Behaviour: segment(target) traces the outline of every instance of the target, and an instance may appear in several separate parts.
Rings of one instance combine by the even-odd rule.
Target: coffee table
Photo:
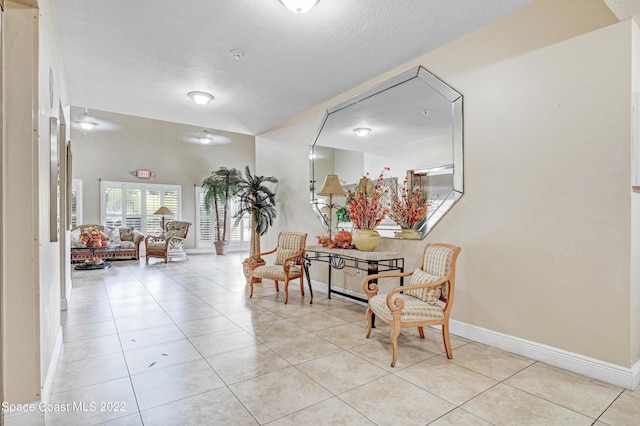
[[[90,259],[95,259],[96,255],[95,254],[96,250],[103,252],[111,253],[116,252],[120,249],[120,245],[115,245],[95,247],[72,247],[71,250],[74,251],[83,251],[90,250]],[[107,269],[111,267],[111,263],[103,260],[98,261],[100,262],[95,262],[85,261],[79,264],[74,267],[75,270],[86,270]]]

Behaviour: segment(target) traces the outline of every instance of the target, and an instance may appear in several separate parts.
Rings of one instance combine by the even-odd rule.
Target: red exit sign
[[[151,172],[148,170],[137,170],[136,172],[136,176],[139,178],[144,178],[148,179],[151,178]]]

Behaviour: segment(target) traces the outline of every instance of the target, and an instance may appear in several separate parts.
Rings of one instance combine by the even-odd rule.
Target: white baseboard
[[[473,341],[497,348],[560,368],[598,380],[628,389],[635,389],[640,383],[640,360],[635,363],[633,367],[629,368],[624,367],[539,343],[501,333],[455,320],[450,320],[450,333]],[[312,289],[326,293],[328,289],[327,284],[312,280]],[[362,293],[339,289],[345,293],[357,296],[364,297]],[[358,303],[357,301],[346,298],[345,299]],[[342,297],[338,295],[332,297]]]
[[[54,379],[58,363],[61,353],[63,341],[63,336],[62,327],[59,327],[50,361],[44,381],[42,386],[41,393],[41,400],[46,403],[48,402],[50,397]]]
[[[631,369],[557,348],[464,323],[456,320],[450,320],[450,332],[456,335],[538,361],[611,384],[633,390],[640,382],[640,360]]]
[[[27,411],[13,412],[6,414],[2,411],[4,426],[45,426],[45,419],[44,412],[38,408],[41,401],[36,401],[29,404],[22,404],[26,406],[34,407],[32,411]]]

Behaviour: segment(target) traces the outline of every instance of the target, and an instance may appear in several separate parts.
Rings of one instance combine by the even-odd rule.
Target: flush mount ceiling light
[[[244,51],[243,51],[239,49],[234,49],[230,51],[230,55],[234,60],[239,61],[243,58],[245,54]]]
[[[214,99],[214,96],[208,93],[200,91],[192,91],[187,94],[192,100],[195,104],[203,106],[208,104],[210,101]]]
[[[78,115],[74,121],[75,124],[79,126],[82,130],[86,132],[91,130],[98,125],[95,118],[89,115],[86,108],[84,113]]]
[[[317,4],[319,0],[280,0],[282,4],[286,7],[292,12],[298,14],[306,13],[310,10]]]
[[[371,130],[372,129],[368,128],[363,127],[361,128],[357,128],[353,129],[353,132],[360,137],[363,137],[368,135]]]

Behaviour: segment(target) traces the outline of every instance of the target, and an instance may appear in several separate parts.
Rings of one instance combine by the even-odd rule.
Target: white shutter
[[[82,224],[82,180],[77,179],[73,179],[72,182],[71,207],[71,228],[78,226]]]
[[[201,248],[205,248],[212,247],[212,243],[214,240],[214,225],[211,213],[207,213],[205,206],[205,191],[200,187],[196,187],[196,207],[195,211],[197,212],[196,223],[196,247]]]
[[[134,228],[145,234],[155,234],[161,232],[160,225],[161,217],[153,214],[162,206],[168,207],[175,215],[165,216],[165,220],[178,220],[181,216],[181,187],[177,185],[166,185],[113,182],[102,181],[101,186],[102,212],[102,222],[108,226],[126,226]]]

